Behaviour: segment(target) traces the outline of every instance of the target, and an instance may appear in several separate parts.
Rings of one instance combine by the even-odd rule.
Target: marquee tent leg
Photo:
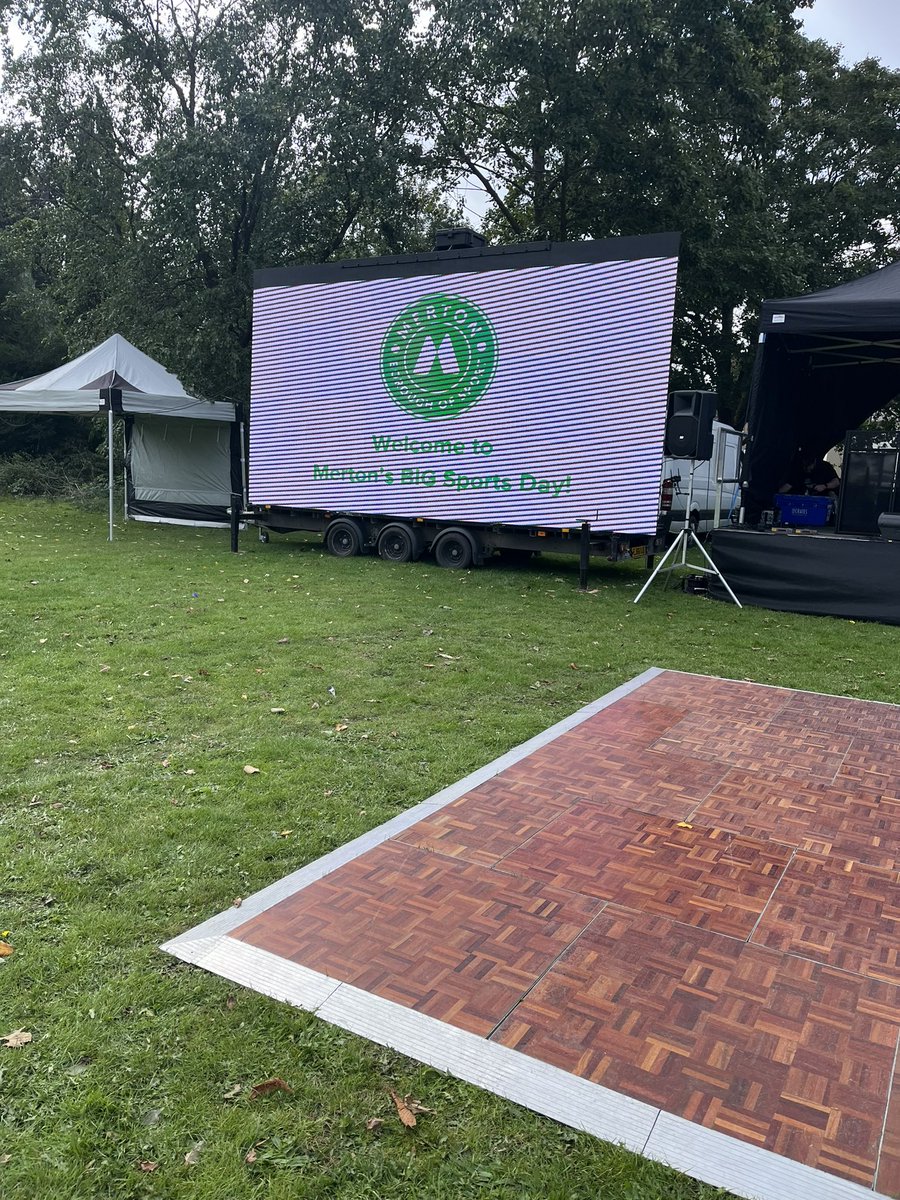
[[[114,416],[112,404],[109,402],[108,411],[108,507],[109,511],[108,524],[108,541],[113,542],[114,498],[114,444],[113,440],[114,426]]]

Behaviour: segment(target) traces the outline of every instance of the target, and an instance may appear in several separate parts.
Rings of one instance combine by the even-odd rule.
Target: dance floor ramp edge
[[[653,668],[401,815],[165,944],[171,954],[545,1115],[745,1197],[776,1200],[808,1194],[824,1200],[900,1195],[900,946],[884,933],[900,923],[894,832],[900,825],[900,707],[682,674]],[[351,920],[360,904],[380,930],[371,964],[349,953],[327,924]],[[593,874],[567,857],[581,821],[596,847],[616,829],[621,844]],[[469,945],[485,946],[487,980],[477,986],[455,972]],[[437,947],[434,929],[459,907],[461,927]],[[565,1046],[545,1045],[547,1028],[564,1018],[572,1034]],[[816,1166],[804,1163],[804,1137],[819,1122]],[[628,774],[638,735],[646,748],[642,770]],[[835,1078],[825,1078],[821,1050],[832,1045]],[[632,877],[623,880],[616,861],[623,855],[636,865]],[[410,946],[417,965],[396,961],[397,945]],[[849,888],[854,910],[842,918],[839,900]],[[778,1137],[766,1130],[769,1110],[777,1115]],[[734,1046],[728,1040],[741,1021],[749,1024]],[[392,941],[392,911],[402,924],[417,909]],[[867,748],[875,754],[872,776],[865,772]],[[803,895],[810,895],[814,919],[802,911]],[[623,1022],[606,1019],[621,1002]]]

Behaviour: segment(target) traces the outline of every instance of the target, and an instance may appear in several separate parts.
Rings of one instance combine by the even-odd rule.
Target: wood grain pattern
[[[600,908],[599,902],[529,880],[502,875],[477,865],[466,864],[389,840],[239,927],[231,936],[330,976],[477,1034],[488,1034],[563,949],[574,941]]]
[[[900,1197],[900,1064],[900,1055],[895,1060],[895,1069],[885,1124],[883,1139],[875,1183],[877,1190],[887,1196]]]
[[[563,811],[575,803],[576,797],[563,794],[557,786],[542,787],[537,781],[523,782],[500,777],[479,786],[410,828],[397,839],[407,844],[470,862],[491,866],[527,841]]]
[[[751,939],[753,943],[807,957],[862,975],[900,984],[900,873],[837,857],[799,854],[792,859]]]
[[[900,988],[655,917],[609,905],[499,1028],[494,1040],[571,1072],[774,1151],[867,1184],[873,1179],[900,1018]]]
[[[499,865],[501,870],[517,873],[583,894],[626,905],[635,910],[664,914],[676,920],[740,938],[748,938],[792,855],[790,849],[772,842],[756,841],[726,831],[702,828],[682,828],[675,822],[614,805],[578,804],[549,823],[525,845],[510,853]]]
[[[900,1196],[900,1073],[895,1070],[900,1011],[900,707],[665,672],[461,797],[241,926],[231,936],[724,1133],[851,1180]]]

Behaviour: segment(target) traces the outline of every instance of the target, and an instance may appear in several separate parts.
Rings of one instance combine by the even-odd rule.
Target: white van
[[[661,531],[675,533],[682,528],[691,484],[690,476],[693,468],[693,482],[690,507],[691,526],[695,532],[706,532],[722,524],[727,524],[740,506],[740,480],[741,434],[730,426],[714,420],[713,425],[714,444],[712,458],[707,461],[666,458],[663,464],[661,502]]]

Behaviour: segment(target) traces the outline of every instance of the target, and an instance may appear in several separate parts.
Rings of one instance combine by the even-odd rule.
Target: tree
[[[435,86],[433,93],[435,156],[480,182],[489,201],[485,226],[498,240],[565,239],[679,229],[683,235],[673,380],[676,386],[714,385],[723,417],[739,420],[747,387],[752,333],[760,300],[839,282],[852,269],[878,264],[896,243],[900,75],[869,61],[852,68],[840,67],[835,50],[800,34],[793,0],[668,0],[494,0],[489,9],[466,0],[439,0],[429,32]]]
[[[8,3],[31,38],[30,50],[6,66],[25,113],[35,118],[34,171],[50,201],[34,234],[52,257],[52,292],[74,351],[117,329],[171,366],[189,386],[207,395],[244,398],[249,374],[250,292],[253,269],[279,262],[327,259],[341,252],[375,253],[422,245],[442,212],[441,187],[420,172],[421,148],[416,139],[417,67],[413,11],[403,0],[373,0],[363,5],[237,0],[211,7],[202,0],[166,0],[152,7],[143,0],[40,0],[37,5]]]

